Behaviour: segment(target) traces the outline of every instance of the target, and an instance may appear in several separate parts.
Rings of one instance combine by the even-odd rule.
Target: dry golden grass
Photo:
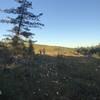
[[[46,55],[55,56],[59,55],[70,56],[79,56],[79,55],[76,51],[75,49],[71,48],[64,47],[56,46],[40,45],[36,44],[34,46],[35,53],[37,54],[41,53],[38,51],[43,48],[45,48],[46,52]]]

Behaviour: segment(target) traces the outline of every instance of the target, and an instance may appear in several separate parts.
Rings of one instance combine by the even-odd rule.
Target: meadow
[[[97,33],[100,33],[99,25],[100,19],[99,0],[72,0],[74,1],[68,0],[11,0],[9,2],[2,0],[0,0],[0,25],[1,23],[0,32],[0,90],[0,100],[100,100],[100,44],[96,46],[88,47],[85,45],[94,45],[98,42],[99,44],[99,40],[100,35]],[[60,45],[66,44],[66,46],[72,46],[76,47],[76,45],[82,45],[86,47],[75,48],[69,48],[57,46],[53,46],[34,44],[37,41],[34,41],[34,33],[35,33],[40,42],[45,44],[49,43],[54,45],[55,43],[62,44]],[[42,31],[38,31],[34,29],[36,28],[41,29],[46,26]],[[45,18],[41,19],[43,12]],[[8,29],[8,33],[4,32]],[[34,6],[31,6],[33,2]],[[7,24],[6,26],[2,24]]]
[[[48,47],[50,48],[46,49],[48,54],[46,55],[41,55],[37,53],[34,58],[34,63],[30,65],[28,64],[29,65],[22,64],[20,61],[15,67],[15,64],[10,65],[12,66],[7,66],[7,67],[4,71],[1,67],[0,70],[0,92],[1,92],[0,96],[0,100],[46,100],[100,100],[100,59],[98,58],[89,57],[81,56],[77,56],[73,55],[74,53],[71,55],[69,54],[68,56],[62,55],[53,56],[48,53],[49,52],[59,47]],[[39,45],[35,46],[35,47],[37,51],[41,48]],[[66,52],[72,52],[73,49],[68,49],[67,47]],[[47,48],[47,46],[44,47]],[[60,48],[61,50],[63,49],[61,48]],[[50,52],[53,53],[55,52]]]
[[[79,55],[75,49],[74,48],[70,48],[58,46],[52,46],[44,45],[34,44],[34,49],[36,54],[40,54],[39,50],[43,48],[45,48],[46,54],[46,55],[53,56],[61,55],[70,56],[78,56]]]

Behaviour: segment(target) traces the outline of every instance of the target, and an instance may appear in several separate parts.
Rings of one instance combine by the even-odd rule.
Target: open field
[[[35,64],[32,64],[34,65],[28,67],[19,65],[18,66],[7,69],[5,71],[1,70],[0,71],[0,91],[2,91],[2,96],[0,96],[0,100],[45,100],[100,100],[100,59],[83,57],[72,57],[74,56],[64,57],[60,56],[56,57],[50,56],[46,56],[36,55],[35,60]]]
[[[100,33],[100,28],[99,30],[100,24],[100,0],[0,0],[0,26],[1,24],[0,31],[0,100],[100,100]]]
[[[39,50],[43,48],[45,48],[46,52],[47,55],[54,56],[60,55],[71,56],[76,56],[74,55],[78,56],[79,55],[76,51],[75,49],[71,48],[64,47],[56,46],[52,46],[44,45],[34,44],[34,47],[36,54],[39,54]]]

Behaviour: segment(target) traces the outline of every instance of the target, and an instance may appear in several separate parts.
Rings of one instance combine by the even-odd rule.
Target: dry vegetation
[[[0,92],[1,92],[0,96],[0,100],[47,100],[100,100],[100,59],[89,57],[84,57],[70,56],[72,55],[67,56],[59,55],[55,56],[45,55],[40,55],[38,54],[34,55],[34,59],[29,61],[26,60],[28,60],[27,57],[29,56],[26,56],[26,58],[17,58],[17,62],[15,63],[11,62],[8,64],[7,64],[9,61],[9,54],[11,52],[6,51],[7,49],[8,48],[4,48],[5,52],[0,52],[2,54],[2,58],[0,58],[2,65],[0,66]],[[35,45],[36,50],[38,51],[40,48],[45,47],[47,51],[47,53],[51,51],[51,53],[54,53],[54,50],[59,47],[53,47]],[[73,49],[63,48],[67,51],[66,52],[74,51]],[[3,59],[4,54],[8,55],[8,56],[4,56],[8,59],[8,62],[6,58]],[[5,66],[6,66],[4,69],[2,68]],[[30,57],[33,57],[31,54]],[[2,66],[3,65],[4,63],[4,66]]]
[[[45,48],[46,52],[47,55],[54,56],[60,55],[69,56],[78,56],[79,55],[76,51],[75,49],[65,47],[55,46],[41,45],[36,44],[34,45],[34,49],[37,55],[38,53],[39,55],[39,51],[41,48]]]

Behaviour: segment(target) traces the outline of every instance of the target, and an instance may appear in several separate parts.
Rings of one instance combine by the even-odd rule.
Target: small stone
[[[56,94],[59,95],[59,92],[57,90]]]
[[[39,91],[41,91],[40,87],[38,90]]]
[[[97,67],[96,70],[97,71],[98,71]]]
[[[2,91],[0,89],[0,95],[2,95]]]
[[[36,92],[33,92],[33,94],[36,94]]]

